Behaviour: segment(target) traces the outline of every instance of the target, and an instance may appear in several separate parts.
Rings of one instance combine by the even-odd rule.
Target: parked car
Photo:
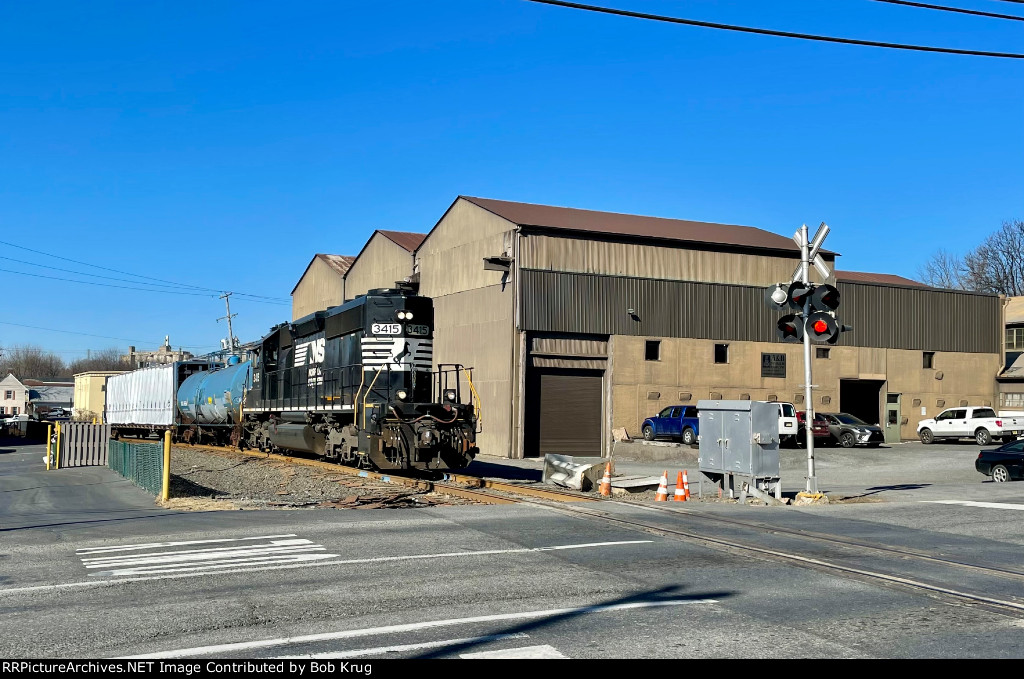
[[[827,421],[832,443],[848,448],[858,445],[865,445],[869,447],[876,447],[884,442],[884,433],[879,425],[871,425],[848,413],[822,413]]]
[[[661,437],[668,437],[681,439],[683,443],[689,445],[696,442],[699,434],[699,424],[698,409],[694,406],[675,405],[666,407],[655,416],[645,419],[642,425],[642,432],[645,439],[651,441]]]
[[[795,444],[799,427],[798,425],[795,406],[791,403],[783,402],[770,402],[776,404],[779,409],[779,424],[778,429],[780,445]]]
[[[1000,418],[991,407],[980,407],[968,406],[964,407],[946,409],[934,418],[918,421],[917,432],[922,443],[929,444],[937,440],[973,437],[982,446],[990,444],[994,439],[1013,440],[1024,431],[1024,418],[1014,417]]]
[[[993,482],[1002,482],[1024,478],[1024,438],[1006,443],[999,448],[980,451],[975,463],[976,470],[981,473],[992,477]]]
[[[815,413],[813,422],[811,428],[815,446],[823,446],[828,444],[831,439],[827,421],[823,414],[819,413]],[[802,447],[806,445],[806,411],[798,411],[796,414],[799,428],[796,438],[797,444]]]

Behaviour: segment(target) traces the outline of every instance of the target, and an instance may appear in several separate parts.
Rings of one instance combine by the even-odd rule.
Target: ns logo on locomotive
[[[443,364],[433,369],[433,306],[431,298],[417,295],[410,284],[400,284],[396,289],[376,289],[340,306],[273,327],[254,350],[255,359],[224,367],[176,365],[177,411],[170,427],[176,437],[188,441],[214,440],[266,451],[279,449],[312,453],[335,461],[386,470],[393,469],[437,470],[465,468],[475,457],[480,412],[470,370],[458,364]],[[130,415],[111,420],[115,430],[142,432],[146,428],[130,421]],[[185,377],[184,370],[200,370]]]

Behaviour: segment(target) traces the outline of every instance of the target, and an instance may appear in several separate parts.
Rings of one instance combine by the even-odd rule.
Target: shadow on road
[[[509,635],[520,634],[550,626],[557,623],[576,618],[613,606],[619,606],[642,603],[654,603],[685,600],[720,599],[731,597],[732,593],[723,591],[686,595],[677,594],[683,589],[678,584],[653,590],[570,610],[544,618],[521,623],[503,630],[496,631],[489,635],[492,639],[496,635]],[[435,658],[463,652],[489,641],[468,641],[433,650],[415,658]]]
[[[466,474],[476,475],[482,477],[498,478],[509,480],[536,481],[540,482],[542,478],[542,469],[531,469],[497,463],[474,460],[465,470]]]
[[[932,486],[929,482],[922,484],[898,484],[883,486],[877,486],[868,488],[866,492],[859,495],[847,496],[847,499],[852,499],[866,497],[887,491],[899,491],[916,490]]]
[[[185,478],[172,474],[170,480],[170,497],[174,498],[195,497],[214,498],[218,496],[225,497],[229,496],[230,494],[220,490],[195,483]]]

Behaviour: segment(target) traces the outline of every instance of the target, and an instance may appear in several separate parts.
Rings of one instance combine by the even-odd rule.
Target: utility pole
[[[221,320],[227,320],[228,330],[228,347],[231,353],[235,353],[237,348],[235,343],[235,339],[232,328],[232,318],[238,315],[230,313],[230,303],[229,299],[233,292],[226,292],[219,297],[220,298],[225,300],[227,316],[216,319],[218,323]]]

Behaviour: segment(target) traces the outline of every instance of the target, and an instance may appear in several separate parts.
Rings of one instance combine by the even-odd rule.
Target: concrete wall
[[[315,257],[292,294],[292,321],[319,310],[323,310],[330,306],[336,306],[342,304],[345,300],[345,278],[328,264],[318,257]]]
[[[414,263],[413,254],[376,231],[345,275],[345,296],[348,301],[372,289],[381,288],[393,288],[396,282],[414,274]]]
[[[458,363],[474,368],[473,381],[482,401],[483,429],[477,440],[483,454],[509,456],[513,449],[515,410],[513,406],[515,388],[514,363],[518,350],[514,328],[514,286],[511,276],[503,281],[503,273],[483,270],[483,257],[502,255],[511,245],[514,225],[460,198],[441,219],[417,251],[417,260],[420,276],[420,294],[433,297],[435,309],[434,363]]]
[[[641,422],[667,405],[693,403],[720,393],[723,399],[740,399],[746,395],[753,400],[777,399],[792,402],[803,410],[803,345],[753,342],[716,342],[711,340],[614,336],[611,342],[611,371],[612,427],[625,427],[632,437],[639,434]],[[999,354],[936,352],[933,369],[922,369],[922,351],[833,346],[827,359],[813,358],[814,383],[821,386],[814,393],[816,410],[833,411],[840,409],[840,379],[867,379],[888,381],[884,388],[888,393],[902,393],[901,412],[906,422],[900,431],[904,438],[914,438],[918,420],[933,416],[944,408],[936,404],[943,399],[947,408],[964,400],[975,406],[995,402],[995,374],[999,367]],[[761,352],[786,354],[787,373],[785,378],[761,377]],[[661,339],[661,360],[644,361],[645,339]],[[729,362],[721,365],[714,362],[715,343],[729,344]],[[940,371],[943,379],[935,379]]]

